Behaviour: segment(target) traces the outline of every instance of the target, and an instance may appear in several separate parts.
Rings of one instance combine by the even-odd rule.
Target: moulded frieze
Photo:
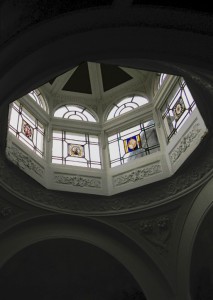
[[[136,169],[135,170],[120,174],[113,177],[113,186],[116,187],[126,184],[133,183],[135,182],[144,180],[144,179],[154,175],[162,172],[161,164],[159,163],[155,164],[153,164],[148,166]]]
[[[183,136],[177,146],[172,151],[169,156],[170,158],[171,163],[174,164],[187,149],[194,144],[198,144],[200,141],[203,134],[202,135],[199,133],[202,133],[202,129],[199,123],[195,123],[192,127],[191,130],[189,130],[185,136]]]
[[[18,166],[21,170],[26,171],[31,171],[42,177],[44,176],[44,168],[39,164],[30,156],[13,143],[12,145],[7,147],[6,152],[8,159]]]
[[[72,175],[58,174],[56,175],[55,176],[55,183],[64,184],[75,186],[83,187],[96,188],[101,188],[101,178],[83,176],[79,175]]]

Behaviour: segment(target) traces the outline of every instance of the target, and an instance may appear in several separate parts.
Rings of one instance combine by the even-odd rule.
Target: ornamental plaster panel
[[[156,163],[158,164],[153,164],[148,166],[136,169],[135,170],[120,174],[113,177],[113,186],[116,187],[126,184],[130,184],[139,181],[141,181],[149,177],[162,172],[162,168],[160,163]]]
[[[170,239],[172,235],[172,231],[174,222],[174,219],[176,215],[176,212],[169,212],[171,213],[164,214],[159,216],[137,220],[129,221],[125,224],[129,227],[135,231],[149,242],[156,249],[159,254],[165,256],[168,254],[170,245]]]
[[[175,148],[170,152],[169,157],[172,164],[176,164],[175,163],[190,147],[195,146],[200,143],[202,136],[203,138],[204,133],[199,123],[195,123],[190,129],[181,139]]]
[[[99,178],[88,176],[83,176],[71,174],[70,175],[66,174],[55,174],[54,180],[55,182],[56,183],[74,186],[78,187],[95,188],[101,188],[102,184],[101,179]]]
[[[17,146],[16,145],[12,143],[10,147],[9,145],[6,150],[6,152],[8,159],[18,166],[21,170],[26,171],[24,172],[28,171],[32,172],[42,177],[44,176],[44,168],[39,164],[30,156]]]

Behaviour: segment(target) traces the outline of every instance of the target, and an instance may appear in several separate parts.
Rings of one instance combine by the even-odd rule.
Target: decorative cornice
[[[83,187],[96,188],[101,188],[101,180],[100,178],[92,177],[90,175],[90,177],[78,175],[57,174],[56,176],[55,174],[55,180],[54,178],[55,183],[64,184],[75,186]]]
[[[154,175],[162,172],[161,164],[159,163],[155,164],[153,164],[145,167],[139,168],[135,170],[120,174],[113,177],[113,186],[115,187],[120,186],[124,184],[128,184],[144,180],[144,179]]]
[[[179,142],[177,147],[170,153],[170,160],[173,165],[185,151],[194,143],[198,144],[200,142],[201,138],[200,131],[201,133],[201,128],[199,123],[197,123],[193,125],[190,131],[189,130],[185,136],[181,138],[180,142]]]
[[[42,177],[44,176],[44,168],[38,164],[35,160],[33,160],[31,156],[28,155],[22,150],[17,146],[14,144],[13,143],[10,147],[8,146],[6,150],[6,152],[8,159],[18,166],[21,170],[26,171],[31,171],[38,175]]]

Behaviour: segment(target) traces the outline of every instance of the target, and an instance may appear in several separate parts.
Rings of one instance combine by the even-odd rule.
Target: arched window
[[[168,75],[169,74],[162,73],[158,75],[160,75],[160,77],[158,85],[158,89],[161,87],[165,80]]]
[[[62,106],[54,112],[54,117],[66,118],[76,120],[93,122],[97,122],[95,118],[85,107],[77,105],[66,105]]]
[[[146,98],[139,96],[131,96],[133,97],[128,97],[115,104],[109,113],[107,119],[108,120],[112,119],[123,114],[139,107],[149,102],[148,101]]]
[[[42,157],[44,153],[43,149],[44,131],[44,127],[38,120],[38,119],[33,116],[19,101],[14,101],[11,105],[9,125],[9,132],[10,132],[17,137],[17,138],[34,152],[41,157]]]
[[[36,89],[27,94],[43,109],[43,110],[47,112],[47,106],[43,96],[42,95],[38,89]]]

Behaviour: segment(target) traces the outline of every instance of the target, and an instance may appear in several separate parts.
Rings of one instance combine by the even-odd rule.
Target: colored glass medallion
[[[68,144],[68,155],[74,157],[85,157],[84,148],[84,146],[83,145],[73,144]]]
[[[142,144],[141,140],[140,135],[137,135],[133,136],[124,140],[123,143],[124,141],[124,145],[125,153],[127,153],[132,152],[138,149],[142,148]]]
[[[23,120],[22,125],[22,131],[24,135],[28,138],[32,140],[33,138],[33,129],[27,122]]]
[[[174,116],[176,121],[178,121],[183,114],[186,109],[183,99],[182,100],[181,96],[174,106],[173,109]]]

